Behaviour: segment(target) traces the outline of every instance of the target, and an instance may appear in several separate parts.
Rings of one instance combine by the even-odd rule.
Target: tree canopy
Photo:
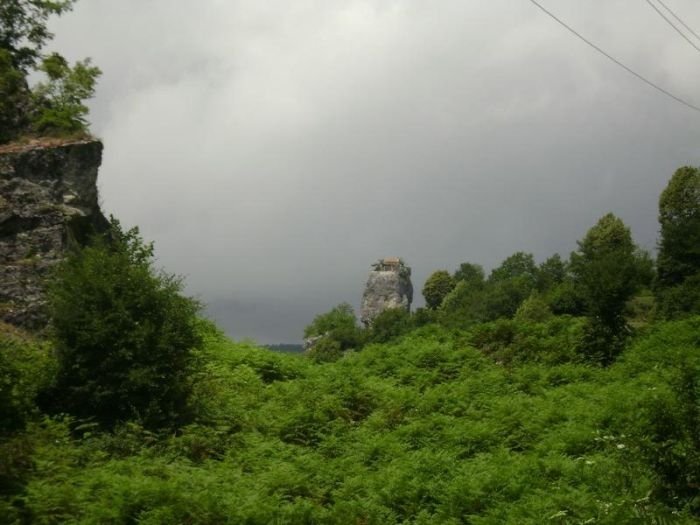
[[[47,28],[48,19],[53,15],[61,15],[73,7],[75,0],[3,0],[0,4],[0,143],[10,141],[22,135],[57,135],[61,136],[87,133],[87,108],[83,102],[93,96],[96,82],[101,72],[87,59],[76,63],[72,68],[59,53],[44,54],[43,50],[54,35]],[[43,77],[32,89],[29,85],[29,76],[33,73]]]
[[[658,269],[658,286],[663,289],[681,285],[685,280],[700,273],[700,169],[685,166],[677,170],[662,193],[659,200],[659,210],[660,236],[657,261]]]
[[[441,305],[445,297],[454,289],[456,284],[450,273],[445,270],[438,270],[431,274],[426,281],[422,290],[422,293],[425,299],[428,308],[435,309]]]

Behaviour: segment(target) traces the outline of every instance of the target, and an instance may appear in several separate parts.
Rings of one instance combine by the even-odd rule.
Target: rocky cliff
[[[63,141],[37,142],[24,145],[8,145],[0,147],[0,320],[32,329],[37,329],[45,326],[43,283],[51,268],[60,261],[71,243],[83,243],[91,232],[104,230],[108,224],[99,207],[96,181],[102,153],[102,143],[93,140],[67,142]]]
[[[413,289],[410,277],[412,271],[399,258],[385,258],[374,264],[363,293],[361,309],[361,321],[366,326],[370,326],[375,317],[385,310],[393,308],[402,308],[409,312],[413,297]]]

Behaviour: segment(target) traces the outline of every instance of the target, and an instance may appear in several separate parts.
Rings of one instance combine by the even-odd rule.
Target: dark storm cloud
[[[610,210],[624,218],[640,245],[653,249],[656,237],[656,200],[672,171],[682,164],[700,164],[699,115],[661,96],[586,47],[527,1],[268,1],[82,0],[73,12],[55,23],[56,47],[74,59],[90,54],[105,72],[93,108],[93,129],[107,143],[100,185],[105,208],[129,224],[139,224],[147,238],[155,240],[160,264],[187,277],[188,291],[210,303],[212,313],[237,337],[253,337],[263,342],[296,341],[312,316],[344,300],[358,305],[369,263],[384,255],[402,255],[412,267],[417,290],[431,271],[471,261],[490,267],[517,250],[532,251],[540,260],[555,252],[567,254],[598,217]],[[607,50],[669,89],[699,104],[700,56],[641,1],[549,1],[547,5]],[[689,0],[677,0],[672,4],[692,24],[700,27],[700,6]]]

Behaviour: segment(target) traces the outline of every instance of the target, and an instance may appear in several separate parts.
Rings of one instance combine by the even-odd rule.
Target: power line
[[[670,8],[661,0],[657,0],[660,5],[666,10],[681,24],[691,33],[700,41],[700,36],[688,25]]]
[[[607,58],[611,61],[649,86],[689,108],[700,113],[700,107],[697,106],[675,95],[644,77],[627,66],[609,54],[579,33],[535,0],[528,0],[578,38]]]
[[[684,39],[694,48],[700,53],[700,48],[684,33],[680,29],[655,5],[649,0],[645,0],[668,24]]]

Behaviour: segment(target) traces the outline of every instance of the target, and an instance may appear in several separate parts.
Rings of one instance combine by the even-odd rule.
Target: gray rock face
[[[370,326],[372,322],[379,314],[388,309],[395,308],[402,308],[409,312],[413,297],[413,289],[410,277],[411,271],[399,258],[388,258],[379,261],[373,265],[373,269],[370,273],[362,298],[361,313],[361,321],[366,326]]]
[[[307,338],[306,337],[303,341],[303,349],[305,352],[309,352],[316,344],[324,338],[327,334],[322,335],[314,336]]]
[[[46,276],[52,267],[61,260],[71,243],[83,243],[91,233],[105,230],[108,224],[99,207],[96,180],[101,161],[102,145],[100,141],[79,141],[67,142],[53,141],[47,144],[10,145],[0,148],[0,320],[31,329],[41,329],[46,323],[43,284]]]

